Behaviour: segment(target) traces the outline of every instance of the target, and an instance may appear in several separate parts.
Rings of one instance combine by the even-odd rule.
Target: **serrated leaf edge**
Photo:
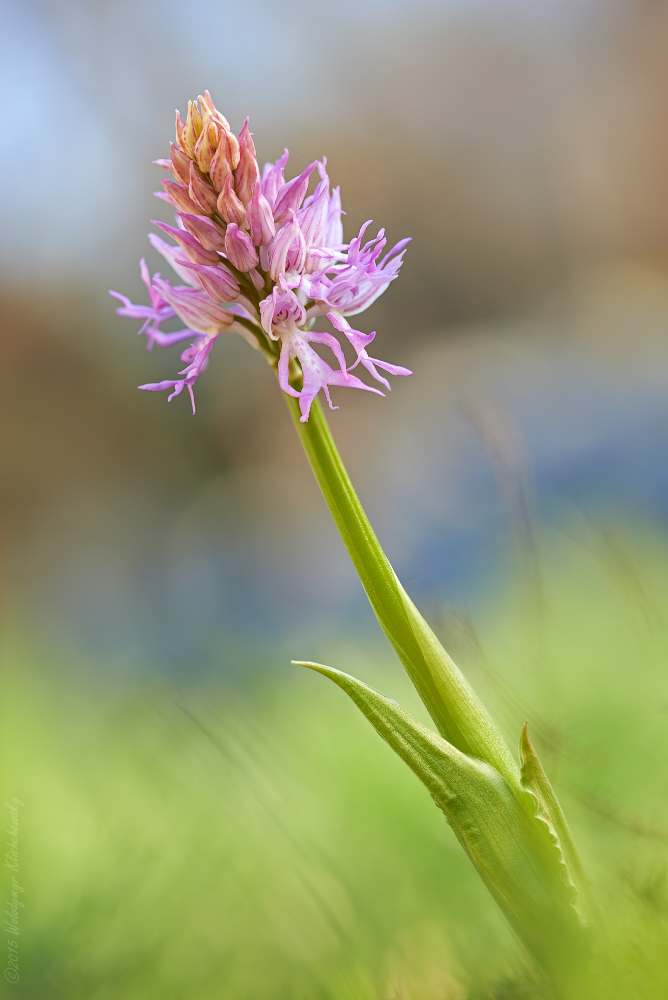
[[[528,724],[525,722],[521,734],[519,748],[522,788],[532,799],[534,807],[534,818],[545,826],[559,857],[559,863],[562,868],[562,882],[573,890],[570,904],[583,925],[591,924],[588,914],[588,884],[566,820],[557,798],[528,735]],[[548,799],[551,799],[552,808],[558,814],[561,826],[569,843],[566,851],[549,808],[540,790],[534,790],[529,772],[531,765],[535,769],[538,779],[544,783]],[[572,867],[578,868],[577,881],[573,874]],[[566,855],[568,851],[570,862]]]

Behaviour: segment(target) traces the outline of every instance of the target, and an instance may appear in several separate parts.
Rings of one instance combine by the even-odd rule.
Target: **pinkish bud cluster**
[[[313,398],[323,388],[331,408],[329,385],[349,386],[383,394],[350,373],[359,364],[389,389],[389,384],[376,368],[398,375],[410,375],[409,370],[370,358],[365,350],[376,335],[353,330],[345,317],[365,310],[399,274],[407,239],[382,256],[386,243],[383,229],[371,242],[361,243],[369,222],[349,244],[343,243],[342,212],[339,189],[330,190],[325,160],[312,162],[295,178],[285,181],[288,151],[260,171],[247,119],[237,137],[207,92],[189,104],[185,121],[176,113],[176,140],[169,159],[155,161],[172,173],[156,195],[176,209],[176,226],[154,223],[176,242],[171,245],[152,233],[148,239],[186,284],[173,286],[157,274],[151,279],[143,260],[140,268],[152,305],[138,307],[116,292],[110,293],[123,302],[117,313],[144,320],[140,333],[147,333],[149,350],[156,342],[164,347],[190,337],[192,343],[181,356],[188,366],[179,373],[183,378],[140,386],[152,390],[172,389],[169,399],[187,387],[192,399],[194,382],[206,366],[213,343],[222,331],[240,333],[276,367],[282,390],[299,399],[303,420],[307,420]],[[311,330],[315,318],[326,315],[356,357],[349,365],[340,342],[333,334]],[[176,316],[189,328],[168,334],[159,327]],[[332,368],[311,345],[324,345],[332,351],[337,365]],[[319,180],[312,195],[307,195],[312,175],[317,168]]]

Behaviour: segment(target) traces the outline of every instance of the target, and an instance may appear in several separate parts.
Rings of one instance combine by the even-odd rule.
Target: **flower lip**
[[[167,380],[157,383],[150,383],[138,386],[141,390],[159,391],[173,389],[172,393],[168,396],[168,402],[182,392],[183,388],[187,386],[191,400],[193,415],[195,414],[195,405],[193,387],[198,377],[208,366],[208,358],[217,336],[216,335],[199,343],[193,343],[190,350],[183,351],[181,359],[191,361],[179,374],[186,376],[180,380]]]

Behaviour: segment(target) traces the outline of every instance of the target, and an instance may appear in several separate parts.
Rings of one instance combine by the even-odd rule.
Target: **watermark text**
[[[6,901],[6,908],[4,912],[4,924],[7,935],[7,956],[4,978],[10,983],[17,983],[19,979],[19,949],[20,927],[20,912],[24,904],[21,898],[24,889],[19,883],[19,809],[25,804],[15,796],[8,802],[4,803],[9,812],[9,828],[5,831],[9,839],[4,843],[7,848],[4,855],[5,861],[5,867],[11,871],[9,891],[10,898]]]

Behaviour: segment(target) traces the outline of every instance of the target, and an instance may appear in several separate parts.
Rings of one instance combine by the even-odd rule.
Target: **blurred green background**
[[[339,391],[330,423],[369,515],[400,577],[515,743],[526,719],[572,822],[615,945],[606,996],[665,996],[668,826],[665,766],[668,732],[666,585],[668,544],[668,63],[668,6],[655,0],[451,0],[234,3],[205,0],[192,9],[168,0],[5,0],[0,13],[0,79],[6,135],[0,151],[3,517],[2,791],[26,802],[21,812],[21,980],[7,990],[20,997],[196,997],[433,1000],[521,996],[522,965],[515,944],[427,795],[336,690],[288,665],[291,657],[319,660],[356,674],[421,714],[377,627],[310,475],[270,370],[243,342],[220,343],[198,388],[198,413],[134,386],[174,375],[179,351],[145,353],[132,322],[116,318],[108,287],[143,302],[137,259],[160,266],[145,237],[151,216],[170,222],[167,207],[151,197],[173,129],[173,110],[207,87],[237,131],[248,113],[260,159],[274,159],[288,144],[294,173],[323,152],[342,191],[348,237],[370,216],[395,240],[413,235],[401,277],[360,320],[364,331],[378,330],[379,356],[414,369],[385,400]]]
[[[21,880],[25,889],[21,926],[22,980],[12,989],[19,997],[196,997],[456,1000],[461,997],[534,997],[512,936],[429,795],[335,687],[294,667],[232,687],[218,678],[169,684],[157,673],[141,682],[94,676],[89,663],[64,662],[14,636],[7,640],[2,718],[2,787],[20,796]],[[526,719],[572,824],[601,909],[604,930],[612,944],[600,997],[664,997],[668,971],[665,942],[668,925],[668,817],[664,766],[668,720],[667,542],[643,530],[606,532],[575,521],[566,535],[541,537],[541,614],[523,587],[497,597],[494,609],[475,625],[459,613],[445,613],[435,624],[491,707],[512,745]],[[381,687],[428,722],[395,662],[378,644],[323,643],[323,657]]]

